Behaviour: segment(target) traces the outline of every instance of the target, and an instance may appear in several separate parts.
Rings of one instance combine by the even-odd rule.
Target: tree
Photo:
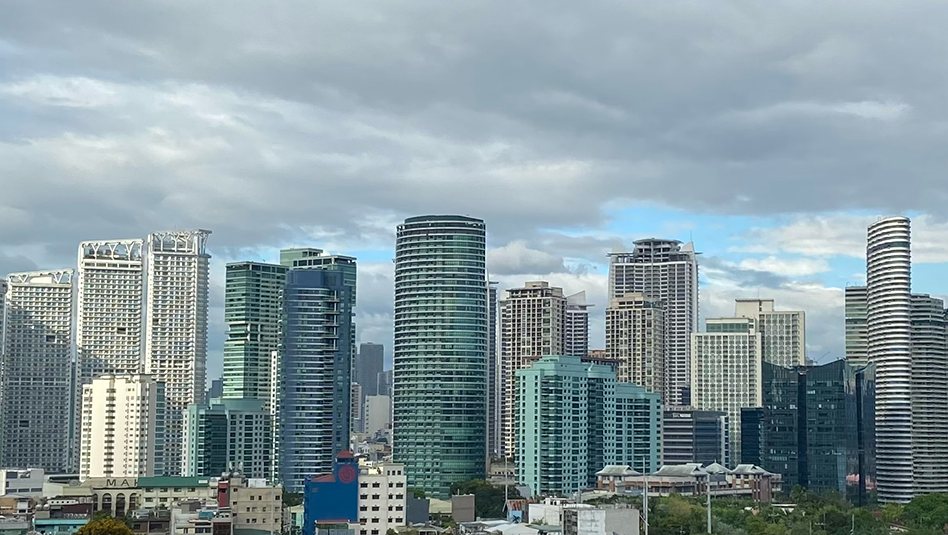
[[[926,530],[932,530],[939,533],[945,532],[948,525],[948,494],[933,493],[916,497],[904,507],[904,518],[911,527]]]
[[[98,519],[92,520],[77,531],[75,535],[135,535],[133,531],[123,522],[117,519],[110,517],[103,517]]]
[[[283,506],[286,507],[292,507],[300,505],[303,503],[303,497],[301,493],[283,492],[282,498]]]
[[[424,499],[426,498],[426,494],[424,490],[422,489],[409,488],[408,491],[417,499]]]
[[[483,479],[477,479],[453,484],[451,488],[451,494],[473,494],[475,498],[475,517],[480,518],[502,518],[504,514],[504,501],[505,491],[503,486],[496,486]],[[508,499],[521,499],[519,491],[514,487],[508,487],[507,492]]]

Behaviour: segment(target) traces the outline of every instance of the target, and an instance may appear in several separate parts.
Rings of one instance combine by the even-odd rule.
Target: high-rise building
[[[378,380],[378,375],[384,370],[384,345],[370,342],[360,344],[356,359],[355,372],[355,380],[362,388],[362,402],[366,396],[380,395]]]
[[[948,331],[946,327],[946,312],[943,300],[924,294],[912,294],[911,299],[912,407],[912,436],[915,494],[925,494],[935,492],[943,493],[948,492]]]
[[[706,332],[692,334],[692,361],[691,369],[694,407],[703,410],[722,411],[727,414],[729,422],[740,422],[742,408],[761,406],[762,354],[760,333],[756,331],[754,318],[709,318],[706,322]],[[741,458],[741,433],[736,425],[731,427],[729,435],[730,465],[738,465]]]
[[[780,311],[774,309],[774,299],[737,299],[735,307],[735,317],[743,317],[755,319],[755,328],[761,335],[761,353],[763,361],[784,367],[801,366],[806,364],[805,313],[801,311]]]
[[[515,463],[517,480],[531,488],[534,495],[560,494],[567,495],[593,486],[598,472],[606,465],[623,464],[650,471],[656,470],[661,458],[661,404],[659,396],[631,383],[617,383],[615,373],[607,366],[586,363],[576,356],[547,355],[527,368],[516,372],[519,403]]]
[[[165,386],[147,375],[103,375],[95,378],[83,386],[81,405],[82,418],[79,474],[82,481],[88,478],[125,478],[150,477],[163,472],[162,461],[164,450],[163,437],[165,414]]]
[[[566,305],[567,301],[562,288],[550,286],[546,281],[530,281],[521,288],[508,289],[504,299],[500,303],[501,333],[501,383],[503,387],[502,408],[502,442],[503,454],[509,457],[515,450],[516,395],[518,391],[516,385],[516,372],[527,367],[544,355],[560,355],[564,352]]]
[[[867,246],[867,352],[869,362],[875,365],[876,380],[875,417],[877,489],[880,502],[909,502],[914,495],[912,405],[911,241],[910,220],[904,217],[882,218],[868,227]]]
[[[183,456],[185,463],[184,477],[219,477],[222,473],[239,470],[245,477],[271,479],[275,455],[272,446],[273,420],[265,401],[252,398],[233,398],[211,399],[207,404],[194,404],[188,407],[184,421],[185,436]]]
[[[381,432],[387,431],[391,429],[391,401],[389,396],[381,395],[377,396],[366,396],[365,401],[364,415],[365,419],[365,433],[372,435]]]
[[[617,298],[612,298],[606,312],[606,358],[615,362],[617,367],[617,381],[628,382],[644,387],[647,391],[657,393],[664,399],[664,388],[665,316],[661,301],[633,292]]]
[[[8,274],[4,310],[3,348],[0,370],[0,464],[9,467],[42,468],[49,473],[63,473],[74,468],[77,459],[73,406],[75,391],[73,360],[74,356],[74,341],[73,307],[74,302],[73,269],[16,273]]]
[[[585,290],[580,292],[567,296],[567,304],[565,322],[564,354],[574,356],[585,357],[588,352],[589,313],[588,308],[594,306],[587,303]]]
[[[723,463],[729,461],[729,423],[727,415],[720,411],[704,411],[687,408],[676,407],[665,409],[662,422],[662,465],[676,465],[692,463],[707,465],[714,463]]]
[[[489,318],[488,345],[488,428],[487,438],[488,444],[488,454],[492,457],[498,456],[502,450],[501,441],[502,404],[501,397],[503,391],[500,381],[501,375],[500,362],[497,356],[498,295],[498,287],[496,282],[488,282],[488,314]]]
[[[677,240],[652,239],[636,240],[632,253],[610,253],[609,298],[618,298],[634,292],[663,301],[665,313],[665,360],[664,367],[666,404],[673,406],[689,405],[691,397],[691,335],[698,331],[698,265],[693,243],[682,244]]]
[[[395,462],[404,463],[409,487],[422,490],[431,496],[442,498],[449,496],[451,483],[486,477],[487,398],[487,341],[489,333],[488,295],[486,273],[485,226],[482,220],[468,217],[431,215],[408,218],[398,227],[395,252],[394,389],[393,455]]]
[[[181,453],[183,449],[183,414],[190,404],[203,402],[206,385],[209,273],[209,256],[206,247],[209,230],[186,230],[151,233],[145,242],[146,296],[144,371],[157,381],[164,383],[166,404],[164,468],[166,474],[179,475],[183,469]]]
[[[741,463],[758,465],[771,472],[782,474],[785,487],[799,486],[814,490],[833,490],[845,494],[848,486],[847,476],[856,475],[872,479],[873,475],[866,471],[867,465],[860,469],[859,453],[872,455],[872,444],[868,436],[864,415],[872,416],[872,405],[871,388],[864,383],[857,389],[857,382],[865,381],[866,376],[843,359],[824,365],[786,368],[767,363],[763,363],[763,407],[742,410],[742,428],[749,433],[744,439],[746,445],[752,439],[758,442],[742,453]]]
[[[282,308],[281,297],[286,279],[287,266],[246,261],[226,264],[224,318],[227,328],[224,346],[222,385],[222,397],[228,399],[255,399],[263,401],[265,406],[269,406],[272,391],[276,386],[271,383],[271,355],[279,349]]]
[[[362,387],[359,383],[353,382],[350,386],[350,424],[352,433],[359,433],[363,432],[364,421],[363,416],[364,401],[365,397]]]
[[[205,397],[206,401],[217,398],[221,398],[223,395],[223,379],[221,378],[211,380],[210,386],[207,390]]]
[[[854,366],[858,367],[868,365],[867,345],[868,341],[867,326],[867,286],[846,286],[845,291],[845,349],[847,361]]]
[[[335,453],[348,449],[350,428],[352,311],[351,286],[345,283],[343,272],[323,269],[291,269],[287,274],[283,300],[282,332],[283,336],[279,361],[281,385],[277,411],[279,427],[280,476],[288,492],[301,492],[306,478],[331,470]]]

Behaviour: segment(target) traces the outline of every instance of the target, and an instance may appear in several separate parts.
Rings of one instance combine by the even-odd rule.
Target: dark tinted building
[[[689,463],[700,463],[704,465],[715,463],[727,463],[729,458],[729,436],[728,419],[725,412],[693,410],[688,408],[669,408],[664,411],[662,425],[662,442],[663,464],[674,465]]]

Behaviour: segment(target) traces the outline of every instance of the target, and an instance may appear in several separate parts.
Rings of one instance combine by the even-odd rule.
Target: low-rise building
[[[218,482],[218,501],[228,505],[232,514],[233,530],[233,535],[259,535],[282,532],[282,487],[269,485],[265,479],[248,479],[240,477],[232,477],[228,480]]]
[[[639,511],[634,507],[617,505],[612,507],[568,508],[563,510],[562,535],[610,535],[614,534],[639,535]]]
[[[44,535],[72,535],[91,520],[93,513],[93,502],[91,498],[82,499],[47,499],[37,506],[33,516],[33,530]]]
[[[383,463],[363,467],[359,476],[359,519],[360,529],[358,535],[386,535],[388,529],[406,525],[407,509],[407,480],[403,464]]]
[[[675,494],[689,496],[709,494],[709,484],[711,496],[741,496],[750,498],[763,503],[770,503],[774,494],[782,490],[782,480],[780,474],[774,474],[754,465],[739,465],[732,470],[716,463],[704,466],[698,463],[689,463],[680,465],[664,465],[656,472],[649,474],[642,474],[627,466],[615,465],[607,466],[597,474],[599,489],[615,493],[641,494],[647,485],[649,495],[664,496]]]
[[[198,501],[182,503],[172,509],[170,517],[171,535],[233,535],[233,521],[231,511],[226,508],[220,508],[214,502],[203,504]]]
[[[39,468],[21,469],[0,469],[0,494],[8,495],[13,494],[38,497],[43,495],[43,484],[45,480],[45,474],[44,470]]]

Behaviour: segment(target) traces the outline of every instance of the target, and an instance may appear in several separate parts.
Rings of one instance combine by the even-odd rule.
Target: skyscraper
[[[801,311],[788,311],[774,310],[774,299],[756,299],[737,299],[735,306],[735,317],[743,317],[755,319],[755,328],[761,335],[762,361],[785,367],[801,366],[806,364],[805,313]]]
[[[727,415],[721,411],[704,411],[678,407],[666,409],[663,414],[662,429],[662,464],[671,465],[694,463],[705,465],[713,463],[727,463],[729,459],[729,423]]]
[[[238,262],[226,264],[224,319],[227,327],[224,350],[222,381],[222,397],[228,399],[255,399],[263,401],[266,408],[270,406],[271,390],[277,386],[271,383],[271,355],[279,349],[282,309],[281,296],[285,285],[287,268],[281,265],[252,262]]]
[[[487,421],[487,342],[489,331],[488,295],[486,273],[485,226],[482,220],[469,217],[432,215],[408,218],[398,227],[395,252],[394,391],[393,453],[395,462],[404,463],[409,486],[439,498],[448,497],[452,483],[485,477]]]
[[[562,355],[564,350],[566,311],[567,301],[561,288],[551,286],[546,281],[530,281],[521,288],[508,289],[504,300],[500,302],[501,332],[501,379],[504,394],[502,400],[502,437],[503,455],[510,456],[515,450],[516,435],[514,431],[517,401],[516,372],[526,368],[544,355]]]
[[[384,345],[370,342],[360,344],[356,360],[355,371],[355,380],[362,388],[362,397],[360,403],[363,402],[366,396],[373,396],[383,394],[379,391],[378,376],[384,369]]]
[[[498,293],[497,282],[489,282],[488,289],[488,312],[489,320],[488,343],[488,433],[488,453],[491,457],[500,455],[501,450],[501,400],[502,386],[500,382],[501,373],[499,360],[497,356]]]
[[[875,365],[876,379],[875,425],[877,486],[879,499],[885,502],[909,502],[913,496],[912,374],[911,273],[910,220],[904,217],[881,218],[869,226],[867,236],[867,311],[868,360]]]
[[[589,313],[588,308],[594,305],[587,304],[585,291],[581,291],[567,297],[567,304],[565,322],[564,354],[573,356],[586,357],[588,352]]]
[[[748,318],[709,318],[706,322],[706,332],[693,334],[692,368],[693,404],[697,409],[726,412],[729,422],[741,422],[741,408],[762,406],[761,396],[762,366],[761,334],[755,329],[755,320]],[[741,457],[741,432],[738,424],[730,428],[729,439],[730,465],[739,464]]]
[[[183,414],[189,405],[203,402],[206,384],[207,327],[208,323],[209,255],[205,247],[210,231],[204,230],[154,232],[146,239],[146,306],[144,368],[156,381],[165,383],[166,410],[164,470],[168,474],[178,475],[182,472]]]
[[[81,405],[83,417],[82,421],[80,457],[80,480],[92,477],[150,477],[162,472],[163,436],[165,413],[164,384],[156,382],[150,376],[137,374],[133,375],[101,375],[83,386]]]
[[[912,352],[912,436],[915,493],[948,492],[948,331],[946,327],[946,313],[943,301],[925,294],[913,294],[911,298]]]
[[[318,269],[291,269],[287,274],[283,300],[282,331],[283,335],[279,361],[281,384],[278,406],[280,474],[285,490],[301,493],[305,478],[332,470],[332,462],[338,452],[348,450],[350,425],[351,379],[351,340],[352,312],[351,286],[345,283],[343,272]]]
[[[77,457],[73,440],[75,431],[72,404],[75,395],[73,362],[74,352],[73,340],[74,332],[73,316],[74,292],[72,268],[63,270],[14,273],[9,275],[5,300],[2,361],[0,365],[0,438],[0,463],[6,467],[42,468],[48,472],[63,473],[74,468]]]
[[[867,345],[868,341],[867,326],[867,303],[866,286],[846,286],[845,291],[845,348],[847,361],[855,367],[868,365]]]
[[[617,381],[622,382],[631,382],[657,394],[664,399],[665,316],[661,301],[647,297],[640,293],[629,293],[622,297],[612,298],[606,312],[606,358],[615,362],[617,366]]]
[[[680,241],[653,239],[635,240],[632,253],[610,253],[609,298],[623,297],[627,293],[637,292],[649,297],[663,301],[665,312],[665,386],[666,404],[672,406],[689,405],[691,397],[690,381],[691,349],[691,334],[698,331],[698,271],[697,254],[692,243],[682,245]]]
[[[183,455],[185,468],[182,475],[189,477],[218,477],[224,472],[237,469],[241,471],[245,477],[270,479],[274,474],[273,465],[276,457],[272,439],[273,419],[263,400],[250,398],[238,399],[213,399],[206,405],[190,405],[184,419],[185,438]]]

